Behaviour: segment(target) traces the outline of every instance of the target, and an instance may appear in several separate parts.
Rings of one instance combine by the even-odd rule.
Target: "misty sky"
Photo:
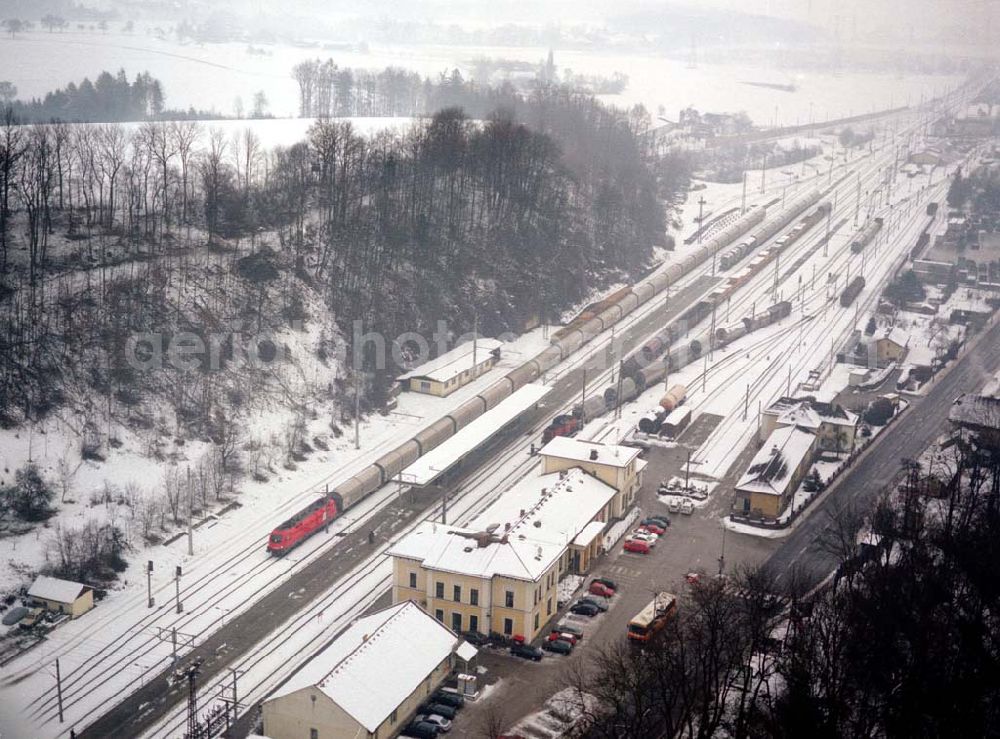
[[[325,15],[331,12],[356,16],[382,17],[489,26],[507,23],[538,24],[597,24],[636,12],[653,13],[658,9],[688,7],[696,14],[705,10],[732,11],[773,16],[813,24],[844,43],[863,42],[874,40],[917,41],[946,37],[952,41],[963,39],[984,43],[994,27],[1000,30],[1000,0],[509,0],[501,4],[490,0],[374,0],[361,4],[348,0],[291,0],[291,4],[300,3],[316,13]],[[262,6],[273,8],[277,0],[254,0]]]

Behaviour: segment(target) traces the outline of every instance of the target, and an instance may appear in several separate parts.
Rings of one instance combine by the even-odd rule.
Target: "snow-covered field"
[[[255,92],[263,90],[276,117],[292,117],[298,112],[298,87],[289,74],[294,64],[308,58],[332,58],[341,67],[377,69],[395,65],[431,77],[458,67],[469,78],[476,57],[489,57],[539,63],[547,57],[547,47],[371,46],[367,53],[280,45],[258,45],[266,54],[249,54],[245,43],[197,45],[147,35],[142,23],[134,34],[69,31],[56,34],[38,31],[0,38],[0,76],[16,84],[22,97],[40,96],[71,81],[124,67],[131,77],[145,69],[164,83],[168,107],[193,107],[233,115],[235,97],[240,97],[247,108]],[[790,125],[867,112],[892,105],[916,104],[922,96],[930,98],[959,83],[959,77],[935,76],[896,77],[892,74],[820,74],[813,72],[794,75],[795,93],[742,84],[783,74],[772,69],[720,64],[701,64],[692,69],[683,61],[650,54],[619,54],[555,50],[555,62],[559,71],[570,69],[577,74],[609,76],[617,70],[630,76],[624,94],[604,96],[605,101],[625,106],[641,103],[655,116],[662,106],[665,117],[675,121],[679,110],[691,105],[708,111],[746,111],[756,123]]]

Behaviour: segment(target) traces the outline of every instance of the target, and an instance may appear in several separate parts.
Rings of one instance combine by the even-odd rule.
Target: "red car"
[[[643,531],[655,534],[658,536],[661,536],[666,533],[664,528],[652,523],[645,523],[638,528],[639,531]]]
[[[650,553],[651,549],[648,543],[644,541],[636,539],[627,539],[624,544],[624,550],[627,552],[646,554]]]
[[[575,646],[577,642],[577,638],[573,635],[568,633],[554,631],[548,636],[548,641],[555,641],[559,640],[566,641]]]
[[[589,593],[595,595],[601,596],[609,598],[615,595],[615,590],[601,582],[593,581],[589,587]]]

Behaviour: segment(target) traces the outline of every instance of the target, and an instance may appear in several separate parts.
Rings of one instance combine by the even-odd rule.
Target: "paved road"
[[[876,438],[876,442],[841,479],[825,498],[817,502],[807,516],[799,520],[795,529],[781,544],[768,561],[768,566],[783,577],[798,563],[804,574],[820,580],[834,570],[837,565],[834,555],[823,550],[816,542],[831,525],[831,513],[841,506],[856,505],[863,509],[870,507],[878,495],[900,470],[900,463],[903,458],[917,458],[944,431],[949,409],[955,397],[964,392],[975,392],[1000,366],[1000,321],[996,321],[980,334],[944,375],[937,378],[923,397],[909,398],[911,404],[905,415]]]

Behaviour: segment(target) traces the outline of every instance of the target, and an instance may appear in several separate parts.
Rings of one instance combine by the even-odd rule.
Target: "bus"
[[[675,595],[665,592],[661,592],[656,595],[652,601],[643,608],[628,624],[627,636],[629,640],[642,643],[650,641],[654,635],[663,629],[676,612],[677,608],[677,600]]]

